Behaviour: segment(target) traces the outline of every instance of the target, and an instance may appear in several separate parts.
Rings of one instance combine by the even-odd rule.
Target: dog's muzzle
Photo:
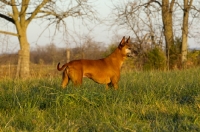
[[[127,57],[134,57],[135,55],[131,53],[127,54]]]
[[[134,57],[138,55],[138,52],[136,50],[132,49],[131,48],[130,52],[127,53],[127,57]]]

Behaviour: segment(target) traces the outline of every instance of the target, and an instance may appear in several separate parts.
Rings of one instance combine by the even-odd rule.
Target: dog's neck
[[[104,59],[108,59],[110,62],[114,62],[115,65],[118,61],[118,65],[120,69],[123,63],[126,58],[126,55],[123,55],[120,49],[118,48],[116,49],[114,49],[116,50],[112,53],[106,58]]]

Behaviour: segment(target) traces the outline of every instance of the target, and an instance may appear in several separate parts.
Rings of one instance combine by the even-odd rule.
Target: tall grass
[[[37,79],[22,80],[0,79],[0,131],[32,131],[36,132],[41,131],[67,131],[71,132],[80,131],[89,131],[93,132],[106,131],[124,131],[128,132],[137,131],[157,131],[155,132],[164,131],[182,131],[180,132],[189,131],[200,131],[200,70],[199,68],[193,69],[181,71],[161,72],[157,71],[151,72],[136,72],[122,73],[119,85],[119,89],[116,91],[112,89],[106,91],[104,86],[97,84],[85,78],[83,85],[77,88],[70,83],[66,89],[64,90],[60,88],[61,77],[49,77]]]

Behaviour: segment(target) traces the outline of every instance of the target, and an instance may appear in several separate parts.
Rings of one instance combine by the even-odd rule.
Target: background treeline
[[[51,44],[43,46],[39,46],[31,50],[30,57],[31,64],[55,65],[59,62],[64,63],[67,61],[67,51],[70,51],[70,60],[83,59],[97,59],[105,57],[111,53],[117,46],[118,43],[113,43],[106,47],[106,46],[101,43],[95,42],[90,39],[86,41],[83,45],[74,47],[75,48],[58,48],[55,44]],[[125,67],[129,69],[146,70],[166,70],[167,66],[165,53],[161,46],[155,44],[155,45],[148,43],[140,44],[134,41],[133,45],[139,47],[138,50],[138,55],[132,58],[128,58],[124,66]],[[173,52],[172,63],[171,69],[181,69],[181,40],[180,38],[176,38],[174,47],[172,48]],[[188,51],[188,59],[186,64],[186,68],[198,66],[200,65],[200,51],[198,50],[192,49]],[[8,64],[13,65],[17,65],[17,60],[18,54],[16,53],[12,53],[14,54],[1,54],[0,57],[0,65],[6,65]]]
[[[35,64],[44,64],[49,65],[57,63],[60,61],[66,62],[67,60],[67,52],[69,49],[70,53],[70,60],[83,59],[81,58],[90,59],[97,59],[102,57],[107,48],[105,48],[101,43],[95,42],[90,41],[92,40],[88,40],[81,46],[76,46],[73,48],[60,48],[56,46],[56,45],[52,43],[44,46],[37,46],[36,48],[32,48],[30,54],[30,63]],[[10,54],[6,53],[0,55],[0,65],[12,64],[17,65],[18,53],[12,53]]]

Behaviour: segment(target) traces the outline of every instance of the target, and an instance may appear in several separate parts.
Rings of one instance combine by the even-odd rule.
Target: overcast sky
[[[29,25],[28,32],[28,38],[30,43],[32,47],[34,47],[38,45],[44,45],[52,43],[59,47],[73,47],[78,45],[79,46],[83,43],[83,39],[86,35],[87,36],[91,37],[94,41],[101,42],[105,45],[111,44],[113,41],[118,42],[122,38],[114,38],[112,37],[121,36],[131,36],[131,38],[135,37],[130,35],[132,34],[128,34],[124,33],[127,31],[118,30],[120,31],[115,30],[112,27],[112,31],[108,25],[109,22],[107,21],[111,12],[112,7],[113,9],[113,4],[117,4],[122,3],[127,0],[99,0],[94,3],[95,5],[95,9],[100,14],[97,16],[103,20],[105,20],[104,23],[99,24],[89,23],[87,26],[92,30],[88,31],[87,28],[82,23],[79,19],[74,19],[74,21],[71,20],[73,19],[67,18],[67,23],[68,29],[70,35],[65,34],[63,36],[62,32],[58,34],[59,30],[55,36],[53,34],[54,29],[55,31],[55,27],[51,27],[53,28],[47,30],[39,37],[44,28],[43,27],[44,25],[41,26],[35,23],[31,23],[31,25]],[[190,38],[189,39],[189,48],[200,48],[200,44],[197,44],[197,43],[194,39]],[[75,44],[72,39],[72,34],[74,38],[76,42]]]
[[[50,27],[52,28],[46,29],[44,32],[45,23],[41,23],[41,22],[37,20],[37,23],[32,21],[28,27],[27,34],[29,43],[32,48],[34,47],[46,45],[52,43],[54,43],[56,46],[65,48],[68,47],[73,47],[77,45],[77,43],[75,44],[72,39],[71,41],[71,36],[72,34],[75,40],[76,38],[76,41],[82,43],[80,39],[80,37],[90,36],[94,41],[101,42],[105,45],[110,43],[113,36],[111,31],[108,30],[109,27],[104,24],[96,23],[88,23],[88,27],[87,29],[82,23],[79,19],[74,19],[73,22],[71,18],[67,18],[66,20],[67,24],[67,29],[68,31],[70,35],[67,34],[66,33],[64,37],[60,29],[54,36],[55,26]],[[98,13],[98,17],[102,19],[103,20],[107,18],[110,12],[110,8],[112,4],[110,0],[101,0],[94,2],[95,8],[95,9]],[[19,48],[18,40],[17,37],[11,36],[9,36],[9,40],[7,42],[3,43],[0,44],[0,52],[17,52]],[[90,31],[88,31],[88,28],[93,29]]]
[[[50,36],[53,36],[54,30],[55,28],[48,29],[43,33],[41,37],[38,38],[43,30],[43,25],[41,26],[35,23],[31,23],[31,25],[29,25],[28,32],[28,39],[31,45],[31,46],[40,45],[45,45],[50,43],[54,43],[55,44],[59,47],[73,47],[77,45],[77,44],[74,43],[70,36],[73,35],[74,39],[76,39],[76,41],[82,43],[80,39],[82,39],[80,37],[84,38],[86,36],[90,36],[94,41],[101,42],[104,44],[110,44],[113,34],[112,36],[113,31],[110,31],[108,25],[107,27],[105,23],[88,23],[87,26],[88,26],[86,29],[85,25],[82,24],[81,20],[77,19],[72,20],[71,18],[67,18],[66,20],[67,24],[67,28],[69,32],[69,34],[71,35],[64,34],[66,35],[64,37],[63,34],[58,31],[57,32],[56,36],[52,37]],[[95,3],[95,11],[96,9],[99,15],[97,16],[103,20],[106,20],[111,11],[111,9],[110,11],[112,5],[111,1],[107,0],[100,0]],[[88,31],[88,28],[93,30]]]
[[[88,27],[93,30],[89,31],[88,31],[86,27],[83,25],[79,19],[74,19],[74,21],[70,20],[72,19],[67,19],[67,28],[70,34],[73,35],[74,39],[78,42],[78,46],[84,42],[81,41],[83,41],[80,37],[84,38],[86,36],[90,36],[93,40],[98,42],[102,42],[103,45],[107,45],[112,43],[113,41],[117,42],[122,38],[114,38],[115,39],[114,41],[112,37],[119,36],[129,36],[133,37],[129,34],[126,34],[122,31],[113,31],[109,29],[109,27],[104,24],[93,24],[95,23],[88,24]],[[43,32],[45,25],[45,23],[36,22],[32,22],[29,26],[27,31],[28,39],[29,42],[31,47],[35,47],[45,45],[52,43],[54,43],[56,46],[65,48],[68,47],[73,47],[77,45],[77,43],[75,44],[72,39],[70,35],[67,35],[63,36],[62,32],[58,31],[56,35],[53,34],[55,30],[55,27],[48,29]],[[97,0],[95,4],[95,9],[100,14],[98,15],[101,19],[106,20],[110,17],[107,16],[110,15],[113,4],[112,2],[119,2],[119,0]],[[0,44],[1,47],[0,52],[8,52],[6,51],[13,52],[17,52],[19,48],[19,46],[18,41],[16,37],[10,37],[9,41],[5,44]],[[196,43],[193,39],[189,39],[190,47],[195,48],[197,47],[200,48],[200,45]]]

